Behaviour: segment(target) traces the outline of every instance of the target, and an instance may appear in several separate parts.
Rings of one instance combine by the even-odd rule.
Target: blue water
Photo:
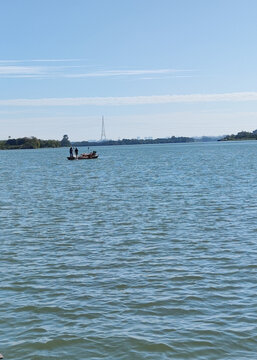
[[[99,160],[67,161],[68,149],[52,149],[0,151],[0,213],[1,217],[0,248],[1,252],[0,271],[1,278],[0,307],[0,351],[6,359],[35,360],[68,358],[73,360],[96,359],[121,360],[158,359],[255,359],[257,346],[257,142],[247,142],[179,144],[98,147]]]

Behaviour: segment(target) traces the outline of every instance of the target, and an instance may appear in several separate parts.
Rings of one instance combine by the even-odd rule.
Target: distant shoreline
[[[175,143],[182,143],[195,142],[195,138],[183,137],[176,137],[175,136],[168,138],[146,139],[128,139],[116,140],[94,141],[87,141],[71,142],[72,146],[80,147],[83,146],[100,146],[121,145],[131,145],[150,144],[154,144]]]
[[[218,141],[244,141],[253,140],[257,140],[257,130],[255,130],[252,132],[242,131],[237,133],[236,135],[232,134],[233,135],[227,135]]]
[[[31,149],[46,148],[68,147],[72,146],[77,147],[88,146],[98,146],[121,145],[149,144],[174,143],[184,143],[193,142],[197,141],[193,138],[187,137],[177,137],[173,136],[169,138],[145,139],[127,139],[117,140],[95,141],[90,141],[70,142],[67,137],[63,143],[64,139],[62,141],[56,140],[43,140],[32,137],[28,138],[28,137],[23,138],[13,139],[4,140],[0,141],[0,149],[3,150]]]
[[[4,140],[0,140],[0,150],[7,150],[30,149],[48,148],[71,147],[69,146],[78,147],[108,146],[125,145],[155,144],[183,143],[195,143],[199,142],[222,141],[240,141],[257,140],[257,130],[250,132],[242,131],[235,135],[212,136],[192,137],[176,137],[174,136],[166,138],[158,138],[154,139],[150,138],[144,139],[129,139],[115,140],[93,141],[70,141],[65,134],[62,140],[46,140],[38,139],[35,137],[28,137],[13,139]]]
[[[233,138],[229,139],[220,139],[216,141],[220,141],[223,142],[230,141],[253,141],[257,140],[257,139],[253,138],[242,138],[238,139]]]

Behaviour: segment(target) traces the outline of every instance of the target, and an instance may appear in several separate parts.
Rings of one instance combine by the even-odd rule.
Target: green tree
[[[67,147],[71,146],[71,144],[69,140],[68,135],[64,135],[62,140],[61,141],[61,146],[63,147]]]
[[[28,138],[23,138],[24,141],[22,145],[21,146],[22,149],[36,149],[40,147],[40,143],[39,139],[38,139],[35,137],[32,137]]]

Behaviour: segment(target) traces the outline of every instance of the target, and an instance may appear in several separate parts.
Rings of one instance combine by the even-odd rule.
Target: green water
[[[0,151],[0,226],[1,274],[0,311],[0,352],[8,359],[24,360],[63,359],[81,360],[88,359],[129,360],[138,359],[234,359],[256,359],[257,342],[257,142],[211,143],[98,147],[99,160],[67,161],[68,149],[51,149],[8,151]]]

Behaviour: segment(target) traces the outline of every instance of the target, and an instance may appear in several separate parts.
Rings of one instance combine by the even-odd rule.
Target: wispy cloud
[[[36,78],[40,79],[45,78],[45,79],[50,78],[95,78],[132,77],[149,76],[153,77],[160,76],[166,77],[170,75],[177,76],[185,76],[193,70],[170,69],[168,68],[162,69],[124,69],[98,70],[90,71],[88,70],[89,66],[85,64],[85,60],[81,59],[43,59],[21,60],[0,60],[0,77],[5,78]]]
[[[191,78],[196,76],[194,75],[174,75],[170,76],[148,76],[140,77],[140,80],[161,80],[166,79],[183,78]]]
[[[174,73],[182,72],[183,70],[183,72],[186,70],[166,69],[157,69],[153,70],[153,69],[148,70],[142,69],[140,70],[111,70],[95,72],[84,73],[72,74],[67,74],[66,77],[74,78],[99,77],[112,77],[123,76],[154,75],[166,75]]]
[[[237,92],[233,93],[213,94],[200,94],[178,95],[163,95],[120,97],[91,97],[69,98],[51,98],[29,99],[14,99],[0,100],[0,106],[26,106],[30,107],[61,106],[87,106],[91,105],[98,106],[122,106],[137,105],[158,104],[181,103],[197,103],[220,102],[234,102],[257,101],[257,92]]]
[[[0,76],[29,76],[27,75],[33,76],[42,75],[44,72],[44,68],[40,67],[26,66],[12,66],[9,65],[5,66],[0,66]]]
[[[72,71],[75,69],[80,68],[80,66],[75,65],[63,66],[65,65],[57,66],[45,66],[39,65],[41,66],[25,65],[9,65],[11,64],[6,65],[0,64],[0,77],[5,78],[51,78],[64,77],[67,70],[68,71]]]
[[[20,63],[31,63],[35,62],[50,63],[55,62],[59,63],[64,62],[76,62],[83,61],[83,59],[25,59],[15,60],[11,59],[7,60],[0,59],[0,64],[5,64]]]

